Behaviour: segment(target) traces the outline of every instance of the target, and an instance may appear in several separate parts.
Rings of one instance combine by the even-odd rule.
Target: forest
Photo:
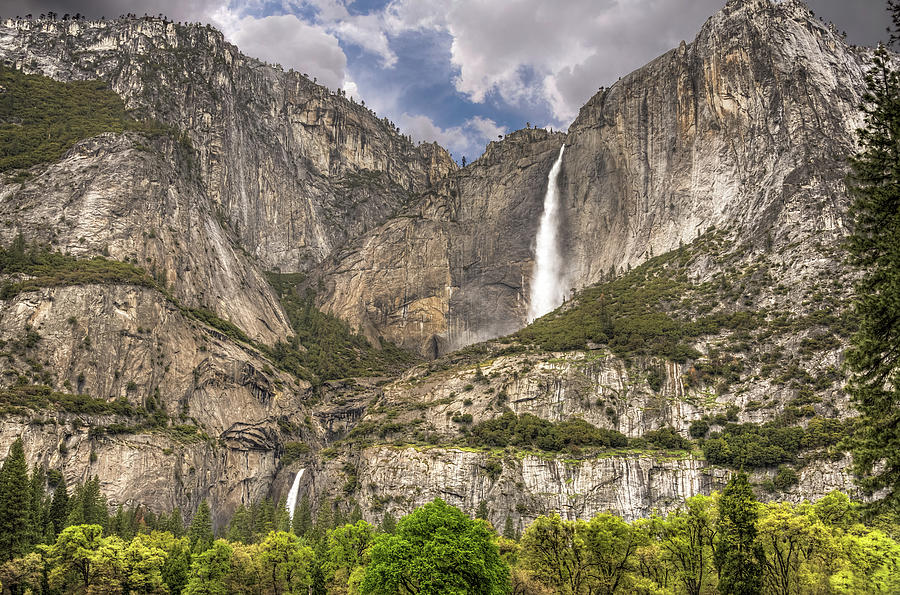
[[[290,516],[283,502],[264,501],[237,508],[228,523],[214,531],[209,505],[204,500],[185,528],[181,511],[157,515],[145,509],[120,507],[112,517],[96,479],[68,490],[60,472],[35,467],[29,475],[21,442],[14,442],[0,472],[0,579],[4,593],[160,593],[208,594],[355,593],[364,594],[417,593],[545,594],[644,593],[890,593],[900,591],[900,527],[895,516],[875,513],[835,491],[815,503],[758,503],[745,474],[735,474],[721,492],[689,498],[675,510],[630,522],[606,512],[584,520],[565,520],[556,513],[538,516],[523,529],[507,516],[500,531],[489,522],[490,506],[486,501],[467,513],[437,498],[397,520],[388,512],[376,525],[363,520],[359,505],[325,500],[314,509],[305,496]],[[52,497],[46,497],[45,485],[53,486]]]

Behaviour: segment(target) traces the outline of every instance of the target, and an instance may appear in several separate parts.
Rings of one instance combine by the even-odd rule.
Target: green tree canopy
[[[52,546],[41,546],[50,571],[48,578],[51,587],[69,592],[81,590],[87,591],[93,585],[97,583],[103,567],[99,562],[101,548],[104,544],[102,527],[98,525],[77,525],[65,528]]]
[[[703,591],[704,585],[709,583],[712,566],[712,543],[715,532],[715,507],[713,497],[698,495],[686,500],[684,508],[671,513],[664,519],[655,516],[650,523],[651,530],[660,543],[663,560],[675,570],[675,578],[689,595],[700,595]]]
[[[225,595],[229,594],[228,583],[229,575],[232,569],[232,561],[233,547],[224,540],[216,540],[211,547],[203,551],[196,556],[191,566],[190,577],[183,591],[183,595]]]
[[[562,520],[558,513],[550,516],[540,516],[524,531],[521,543],[523,561],[530,572],[542,583],[564,594],[573,595],[581,592],[587,581],[587,557],[575,535],[575,523]]]
[[[360,520],[355,523],[336,528],[329,533],[327,541],[327,550],[324,562],[325,577],[327,582],[333,586],[329,591],[340,592],[350,585],[351,579],[358,578],[353,575],[364,567],[368,560],[367,552],[375,536],[375,529],[365,521]]]
[[[509,568],[500,556],[493,534],[484,522],[471,519],[456,508],[436,499],[403,518],[398,524],[396,535],[382,534],[376,537],[370,553],[371,559],[360,587],[360,593],[367,594],[421,593],[426,594],[504,594],[510,592]]]
[[[291,533],[282,531],[276,532],[272,531],[259,545],[258,558],[262,579],[274,595],[279,595],[283,593],[297,593],[305,591],[311,584],[311,569],[315,556],[312,548],[302,543],[300,538]]]
[[[202,500],[199,505],[197,511],[193,517],[188,532],[188,537],[193,553],[202,552],[211,547],[214,539],[209,505],[206,500]]]

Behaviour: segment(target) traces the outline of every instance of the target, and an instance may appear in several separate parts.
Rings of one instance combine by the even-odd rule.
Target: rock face
[[[550,168],[565,136],[531,128],[511,134],[501,143],[492,141],[481,158],[437,184],[423,199],[336,254],[324,274],[326,293],[320,298],[323,309],[344,319],[373,338],[380,335],[429,357],[520,328],[527,312],[527,281],[533,265],[533,244]]]
[[[457,168],[446,152],[436,145],[415,146],[390,123],[377,118],[371,111],[309,80],[304,76],[245,57],[216,30],[151,18],[108,21],[5,21],[0,28],[0,58],[27,72],[38,72],[60,80],[101,78],[123,97],[128,108],[183,131],[197,150],[197,169],[208,196],[231,225],[245,247],[267,269],[302,270],[319,261],[341,243],[375,225],[434,180]]]
[[[167,428],[122,430],[116,427],[136,422],[113,415],[35,413],[34,417],[8,416],[0,426],[0,449],[5,451],[18,434],[22,436],[31,460],[62,470],[70,484],[97,474],[105,494],[117,503],[144,502],[156,509],[195,506],[203,497],[219,502],[219,519],[239,504],[265,496],[276,471],[283,433],[277,420],[302,418],[309,386],[274,370],[252,347],[234,343],[222,334],[187,317],[157,291],[145,288],[85,285],[56,288],[24,293],[6,302],[0,313],[0,337],[8,345],[28,331],[38,334],[34,345],[17,356],[10,355],[5,364],[6,375],[42,375],[41,382],[72,392],[87,393],[106,401],[125,400],[135,405],[164,411],[173,421]],[[195,429],[180,435],[176,425],[185,424]],[[316,443],[314,431],[305,438]]]
[[[156,285],[62,283],[5,296],[0,304],[0,392],[33,383],[101,399],[109,410],[86,413],[53,406],[0,407],[0,455],[22,434],[30,462],[61,469],[71,484],[96,474],[112,502],[189,510],[208,497],[221,524],[239,504],[285,494],[299,468],[305,468],[302,488],[316,503],[343,493],[361,504],[366,519],[405,512],[437,496],[470,512],[487,500],[495,526],[510,517],[521,527],[537,515],[555,510],[572,519],[608,509],[630,519],[677,506],[684,497],[720,488],[730,471],[708,465],[699,454],[640,450],[557,454],[464,447],[467,425],[512,412],[558,421],[576,417],[637,439],[667,426],[686,436],[692,420],[726,414],[740,422],[764,422],[788,411],[802,424],[812,416],[840,418],[851,414],[839,372],[848,328],[837,329],[850,277],[835,250],[845,233],[844,157],[853,151],[865,52],[849,47],[796,1],[734,0],[706,24],[698,36],[591,98],[567,134],[525,129],[489,145],[483,157],[460,170],[437,145],[412,145],[388,121],[299,75],[244,57],[214,30],[151,18],[104,22],[6,21],[0,24],[0,61],[64,80],[102,77],[134,111],[173,128],[172,135],[106,134],[77,143],[61,160],[0,181],[0,244],[9,245],[18,235],[79,257],[100,256],[139,265],[151,273]],[[500,343],[474,348],[411,369],[396,378],[344,379],[312,388],[266,359],[266,348],[294,333],[264,271],[309,271],[320,305],[377,341],[381,336],[431,358],[523,327],[533,264],[533,245],[550,168],[565,143],[560,181],[563,247],[572,288],[609,278],[710,231],[713,240],[679,265],[678,283],[691,289],[666,307],[699,316],[702,291],[716,299],[704,313],[763,312],[759,327],[693,336],[689,361],[622,357],[601,344],[554,353]],[[800,501],[838,488],[854,492],[843,461],[818,451],[803,462],[797,487],[765,496]],[[236,326],[246,337],[207,325],[205,309]],[[774,476],[775,468],[756,473],[758,484]],[[142,415],[115,413],[127,403]]]
[[[348,472],[352,470],[361,486],[351,494],[370,522],[378,522],[386,511],[398,518],[437,497],[473,515],[481,501],[487,502],[490,521],[499,528],[504,526],[506,517],[511,518],[517,530],[522,530],[539,515],[557,512],[565,519],[585,519],[602,512],[610,512],[629,520],[645,517],[656,511],[664,514],[683,504],[685,498],[722,489],[727,482],[730,471],[708,467],[705,462],[691,458],[670,459],[647,456],[611,456],[581,462],[533,455],[492,455],[455,449],[429,449],[374,447],[361,452],[353,462],[328,463],[307,485],[307,489],[325,495],[339,493],[346,482]],[[836,463],[819,462],[805,469],[798,485],[791,494],[779,494],[779,499],[798,502],[804,499],[815,500],[838,488],[857,497],[843,461]],[[502,471],[493,471],[495,462],[502,465]]]
[[[139,135],[103,135],[79,143],[62,159],[23,183],[0,184],[0,216],[7,223],[0,233],[0,241],[7,247],[19,232],[27,241],[50,245],[80,258],[104,254],[114,259],[134,261],[149,271],[185,306],[207,308],[240,327],[252,338],[270,345],[290,334],[289,324],[276,297],[254,261],[250,260],[234,234],[221,220],[216,206],[207,196],[192,167],[191,155],[164,138],[152,142]]]
[[[769,242],[770,248],[787,253],[808,237],[833,241],[845,233],[844,218],[848,201],[843,182],[847,158],[855,149],[854,133],[859,124],[866,51],[848,46],[836,32],[817,21],[802,3],[794,1],[734,0],[706,23],[695,40],[669,52],[598,93],[583,108],[564,139],[520,131],[490,146],[485,156],[456,175],[458,200],[430,203],[404,216],[425,219],[426,225],[394,218],[365,236],[330,269],[332,286],[322,305],[373,335],[383,334],[426,354],[452,349],[524,326],[532,267],[535,230],[549,170],[562,142],[567,144],[559,180],[563,213],[560,231],[570,287],[583,287],[689,242],[712,227],[736,230],[745,242]],[[439,230],[431,228],[437,206],[445,219],[462,218],[470,206],[497,241],[495,249],[463,226],[453,228],[453,245],[447,250]],[[487,305],[492,325],[477,318]],[[391,276],[391,285],[378,285],[381,276]],[[461,255],[456,261],[447,258],[447,251]]]
[[[694,41],[671,51],[598,93],[583,107],[568,132],[564,171],[578,173],[564,177],[562,192],[570,213],[566,234],[575,285],[594,283],[611,268],[619,271],[688,242],[711,227],[740,229],[746,241],[771,235],[774,246],[781,250],[805,234],[831,236],[842,233],[848,199],[843,184],[847,156],[855,152],[855,131],[861,123],[859,107],[863,93],[866,51],[849,47],[837,32],[816,20],[804,4],[794,1],[734,0],[705,24]]]

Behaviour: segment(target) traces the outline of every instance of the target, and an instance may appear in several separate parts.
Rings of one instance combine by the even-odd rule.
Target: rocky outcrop
[[[8,418],[0,422],[0,449],[7,453],[13,440],[21,433],[27,458],[31,463],[62,471],[69,486],[97,477],[102,491],[112,506],[143,506],[158,512],[175,510],[192,512],[203,499],[213,503],[213,521],[220,528],[239,505],[260,501],[269,495],[271,486],[279,469],[278,460],[273,451],[224,448],[214,439],[179,441],[164,433],[143,433],[96,437],[91,435],[86,427],[103,421],[78,416],[70,417],[60,416],[37,424],[35,420]]]
[[[578,288],[623,272],[650,258],[688,243],[711,228],[731,229],[742,242],[780,252],[786,262],[810,262],[819,257],[809,250],[811,242],[833,243],[843,237],[848,200],[844,182],[847,156],[854,152],[867,50],[849,47],[837,32],[817,21],[802,3],[794,1],[734,0],[706,23],[694,41],[674,49],[596,94],[582,109],[565,137],[566,148],[559,180],[563,213],[560,230],[565,256],[567,285]],[[563,137],[536,142],[535,132],[525,130],[490,145],[484,157],[458,175],[458,196],[448,214],[476,212],[483,229],[491,229],[497,250],[466,226],[453,227],[451,247],[428,207],[406,216],[425,220],[421,223],[394,218],[363,238],[330,269],[331,288],[322,305],[372,335],[383,334],[430,355],[524,327],[532,265],[534,233],[549,170]],[[480,179],[501,180],[503,185],[479,183]]]
[[[304,486],[321,497],[341,492],[348,493],[347,485],[356,486],[348,495],[361,506],[367,520],[378,523],[386,511],[398,518],[437,497],[473,515],[482,500],[488,505],[490,522],[500,529],[510,517],[518,530],[522,530],[539,515],[557,512],[565,519],[587,519],[598,513],[610,512],[629,520],[650,516],[653,512],[665,513],[682,506],[685,498],[722,489],[731,471],[708,467],[704,461],[693,458],[667,458],[663,456],[621,455],[579,461],[547,456],[511,452],[491,454],[452,448],[418,448],[372,447],[346,459],[326,462]],[[853,486],[847,470],[848,461],[830,462],[819,461],[803,472],[799,484],[788,494],[760,494],[763,500],[775,497],[798,502],[803,499],[815,500],[836,489],[845,490],[856,498],[861,496]],[[751,479],[758,481],[767,475],[759,474]]]
[[[492,142],[480,159],[442,181],[417,203],[336,254],[323,276],[327,290],[320,300],[323,309],[344,319],[373,338],[380,335],[431,358],[464,345],[518,329],[527,311],[527,281],[533,265],[533,243],[547,182],[547,175],[563,140],[562,134],[533,129],[510,134],[502,143]]]
[[[18,233],[27,241],[47,245],[74,256],[85,257],[104,255],[117,260],[134,262],[147,270],[185,306],[207,308],[241,328],[252,338],[270,345],[292,333],[286,317],[268,282],[248,255],[197,180],[192,153],[166,137],[152,140],[132,133],[124,135],[105,134],[79,143],[59,162],[42,169],[33,177],[23,182],[0,184],[0,216],[6,223],[0,231],[0,242],[7,247]]]
[[[319,261],[339,245],[383,220],[434,180],[457,168],[446,152],[436,145],[414,145],[387,120],[298,74],[245,57],[217,31],[206,26],[178,24],[155,18],[96,21],[5,20],[0,27],[0,59],[26,71],[41,73],[60,80],[99,78],[107,81],[132,110],[185,133],[197,151],[197,170],[208,195],[231,225],[243,245],[266,269],[302,270]]]
[[[122,429],[142,421],[114,415],[75,414],[37,410],[29,417],[6,417],[0,426],[0,450],[5,450],[18,434],[23,437],[30,460],[63,470],[70,484],[97,475],[104,491],[115,503],[141,503],[159,511],[175,507],[190,509],[204,497],[216,501],[218,518],[226,518],[239,503],[250,503],[267,493],[277,469],[283,440],[300,439],[316,444],[318,433],[314,426],[287,437],[277,421],[304,418],[310,386],[275,370],[254,348],[237,343],[186,315],[174,304],[155,290],[123,285],[98,286],[86,285],[61,287],[19,294],[0,309],[0,339],[11,345],[28,332],[33,334],[28,347],[6,359],[4,374],[56,386],[63,391],[90,395],[106,402],[125,401],[149,411],[162,411],[164,422],[156,428]]]
[[[574,285],[581,286],[595,282],[611,269],[618,271],[685,244],[712,227],[740,229],[743,241],[761,243],[768,235],[774,248],[791,250],[791,244],[811,235],[820,240],[842,235],[848,198],[843,184],[847,157],[855,151],[855,131],[861,122],[860,109],[867,51],[850,47],[834,29],[823,24],[799,1],[733,0],[705,24],[694,41],[674,49],[595,95],[582,109],[569,130],[561,184],[562,202],[570,210],[565,233]]]

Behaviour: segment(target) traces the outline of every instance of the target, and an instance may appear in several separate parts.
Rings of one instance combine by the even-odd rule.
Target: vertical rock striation
[[[378,119],[372,111],[309,80],[306,76],[245,57],[217,31],[207,26],[178,24],[155,18],[104,21],[4,21],[0,26],[0,59],[28,72],[37,72],[62,80],[98,78],[108,81],[130,109],[184,132],[198,152],[198,171],[209,197],[233,227],[245,248],[267,269],[304,270],[347,240],[374,226],[433,181],[457,168],[446,152],[436,145],[414,145],[385,119]]]

